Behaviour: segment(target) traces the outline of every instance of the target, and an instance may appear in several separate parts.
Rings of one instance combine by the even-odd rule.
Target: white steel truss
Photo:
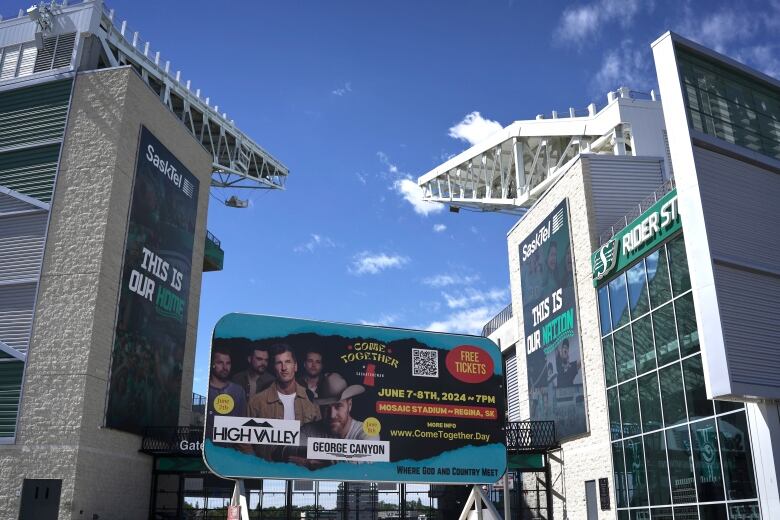
[[[454,208],[467,208],[479,211],[493,211],[522,214],[532,205],[580,153],[624,155],[636,155],[636,149],[631,120],[643,123],[649,116],[663,123],[660,104],[652,93],[645,99],[639,99],[626,88],[620,88],[617,93],[610,93],[608,105],[597,114],[594,105],[590,105],[587,116],[576,117],[573,108],[569,118],[538,119],[527,121],[518,121],[418,178],[418,185],[422,188],[424,200],[447,204]],[[635,114],[637,107],[643,108],[644,113]],[[659,131],[656,141],[662,139]]]
[[[55,2],[40,3],[26,12],[20,10],[17,18],[3,22],[0,17],[0,47],[4,46],[3,37],[13,34],[25,41],[17,45],[31,44],[45,50],[62,36],[75,34],[75,48],[64,63],[55,63],[45,70],[37,66],[24,74],[9,75],[9,79],[26,75],[32,82],[43,76],[76,71],[125,66],[132,66],[160,99],[206,149],[211,153],[213,162],[212,187],[284,189],[289,170],[284,165],[247,136],[216,106],[211,106],[209,98],[202,99],[199,90],[191,91],[189,81],[182,83],[180,72],[172,73],[169,61],[161,61],[159,52],[150,53],[150,42],[141,40],[139,33],[130,31],[125,21],[115,26],[113,10],[107,10],[101,0],[85,0],[79,3]],[[33,22],[34,17],[28,15],[30,11],[39,12],[51,21],[46,26]],[[6,23],[14,32],[3,33],[2,28]],[[98,52],[90,52],[89,46],[96,43]],[[30,26],[19,31],[20,22]]]

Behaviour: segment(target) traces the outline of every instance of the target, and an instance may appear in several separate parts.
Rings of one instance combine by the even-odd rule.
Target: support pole
[[[248,509],[248,503],[246,495],[246,491],[243,479],[236,479],[234,489],[231,500],[230,505],[232,507],[238,506],[240,510],[240,514],[237,520],[249,520]]]
[[[476,516],[477,520],[499,520],[501,517],[495,507],[482,491],[480,485],[473,485],[471,491],[458,520],[468,520],[473,512],[472,508],[476,506]],[[485,510],[483,515],[483,505]]]
[[[503,488],[504,510],[504,520],[510,520],[511,516],[510,497],[509,480],[510,471],[508,469],[504,475]]]

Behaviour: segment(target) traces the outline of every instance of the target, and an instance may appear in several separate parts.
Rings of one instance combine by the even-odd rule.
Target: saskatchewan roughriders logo
[[[616,239],[611,239],[600,248],[594,256],[593,263],[593,275],[596,280],[600,280],[609,273],[615,266],[617,258]]]

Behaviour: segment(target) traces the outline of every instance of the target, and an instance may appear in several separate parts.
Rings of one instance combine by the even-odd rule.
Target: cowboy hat
[[[329,405],[355,396],[361,394],[365,391],[364,387],[360,385],[348,385],[345,379],[339,373],[328,373],[323,378],[318,388],[318,397],[314,399],[314,404],[319,405]]]

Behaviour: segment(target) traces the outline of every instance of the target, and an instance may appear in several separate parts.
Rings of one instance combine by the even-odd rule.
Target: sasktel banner
[[[559,437],[567,437],[587,432],[581,349],[576,302],[567,200],[565,198],[520,245],[520,266],[530,413],[531,420],[554,420]]]
[[[359,481],[425,482],[455,484],[495,483],[505,471],[506,463],[505,437],[502,429],[504,413],[503,363],[499,349],[489,339],[482,337],[313,321],[257,315],[229,314],[222,318],[214,329],[203,454],[205,463],[217,475],[233,478],[263,478]]]
[[[174,425],[178,423],[184,348],[186,340],[188,302],[199,187],[199,181],[148,129],[142,126],[128,227],[113,349],[105,426],[140,434],[148,427]]]

